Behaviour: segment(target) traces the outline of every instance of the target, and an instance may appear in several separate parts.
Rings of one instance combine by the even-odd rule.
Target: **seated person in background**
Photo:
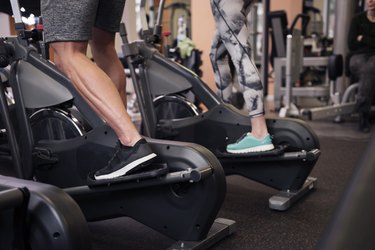
[[[369,117],[375,90],[375,0],[366,0],[368,7],[367,11],[358,14],[354,16],[351,22],[348,38],[348,46],[351,52],[351,56],[349,64],[351,74],[353,78],[359,81],[359,85],[357,106],[357,110],[360,115],[360,120],[359,129],[364,132],[369,132],[370,130]]]
[[[210,57],[214,72],[216,84],[219,90],[220,97],[227,102],[231,94],[232,84],[232,77],[229,62],[230,57],[237,72],[239,82],[250,117],[251,131],[243,135],[236,143],[227,145],[227,151],[230,153],[246,153],[272,150],[274,147],[266,125],[263,98],[263,86],[257,69],[251,57],[251,47],[249,42],[250,32],[247,26],[247,15],[251,7],[251,0],[211,0],[211,9],[215,20],[216,28],[211,47]]]
[[[54,52],[54,57],[56,65],[71,81],[75,87],[88,103],[108,124],[115,132],[119,139],[114,155],[105,167],[94,174],[95,180],[110,179],[119,177],[146,165],[153,160],[156,155],[138,132],[126,110],[126,79],[123,67],[118,57],[114,46],[115,34],[119,29],[126,0],[79,0],[75,1],[57,0],[41,0],[41,11],[44,22],[44,30],[45,39],[50,45]],[[94,58],[94,64],[86,55],[89,40]]]

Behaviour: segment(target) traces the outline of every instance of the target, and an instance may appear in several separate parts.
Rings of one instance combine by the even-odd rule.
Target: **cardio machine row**
[[[149,128],[146,136],[153,149],[159,156],[158,162],[148,172],[126,177],[112,183],[89,183],[87,176],[106,162],[114,149],[116,135],[93,111],[76,91],[67,78],[63,75],[31,45],[26,31],[22,31],[15,37],[8,37],[0,45],[6,47],[6,55],[11,65],[8,82],[1,84],[1,116],[7,135],[5,142],[7,156],[4,161],[8,160],[15,173],[15,178],[2,176],[2,190],[23,187],[28,189],[27,216],[41,218],[43,225],[36,223],[28,226],[33,229],[28,244],[36,248],[49,246],[54,249],[67,244],[81,250],[91,247],[84,244],[85,240],[76,237],[75,230],[83,230],[85,239],[88,234],[85,222],[123,216],[128,216],[176,240],[196,243],[208,240],[209,231],[215,228],[216,241],[232,233],[234,221],[214,221],[225,196],[225,174],[240,174],[280,190],[288,190],[289,194],[297,194],[304,186],[310,172],[319,156],[319,143],[314,134],[303,122],[285,119],[268,121],[278,146],[276,150],[260,156],[255,154],[236,157],[223,153],[222,147],[228,139],[237,137],[236,130],[248,129],[245,117],[232,107],[222,103],[194,74],[166,59],[151,44],[142,42],[131,44],[124,41],[123,50],[129,52],[126,59],[140,70],[140,80],[155,79],[146,76],[156,76],[158,80],[166,70],[172,79],[183,82],[202,100],[206,100],[209,111],[198,116],[181,119],[157,120],[143,125]],[[59,234],[47,235],[52,240],[38,241],[42,227],[53,227],[52,221],[58,221],[63,217],[68,221],[56,232],[67,237],[55,237]],[[200,135],[205,131],[214,131],[212,127],[224,131],[223,136],[213,143],[207,139],[197,140],[191,131]],[[15,103],[9,107],[5,97],[6,87],[12,88]],[[70,218],[66,211],[67,202],[75,211],[76,218]],[[156,113],[147,113],[146,106],[141,108],[142,116],[154,117]],[[73,116],[78,116],[87,130],[81,130]],[[274,203],[276,208],[287,209],[288,202]],[[151,107],[150,111],[156,112],[152,98],[146,101]],[[52,205],[46,201],[52,193],[55,198]],[[40,212],[43,206],[48,208],[50,212]],[[82,132],[67,136],[71,130]],[[216,230],[218,223],[224,230]],[[143,60],[134,60],[142,54]],[[141,99],[148,97],[138,93]],[[154,93],[150,97],[160,96]],[[234,121],[233,125],[225,121]],[[287,129],[289,125],[296,129]],[[52,132],[58,132],[58,138]]]

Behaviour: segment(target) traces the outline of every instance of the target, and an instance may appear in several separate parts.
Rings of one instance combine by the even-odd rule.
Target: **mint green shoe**
[[[236,143],[227,145],[227,149],[226,147],[227,152],[232,153],[239,154],[244,153],[257,152],[268,151],[274,149],[274,146],[272,142],[271,137],[268,133],[264,138],[260,139],[255,138],[251,133],[247,133],[238,139]]]

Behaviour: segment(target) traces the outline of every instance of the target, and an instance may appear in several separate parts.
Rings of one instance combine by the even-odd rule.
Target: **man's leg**
[[[95,63],[110,77],[112,81],[115,85],[126,107],[126,78],[123,66],[118,57],[117,53],[115,49],[115,33],[104,31],[98,28],[94,27],[92,31],[92,39],[90,42],[90,44]]]
[[[117,89],[109,76],[86,56],[87,42],[56,42],[51,44],[57,59],[56,63],[59,69],[65,73],[72,82],[75,87],[91,106],[109,125],[116,133],[120,141],[117,146],[114,155],[105,167],[97,171],[94,176],[95,180],[112,179],[121,176],[148,165],[156,156],[145,140],[141,136],[132,122],[124,106],[123,102]]]
[[[51,44],[57,58],[56,63],[59,69],[65,73],[77,89],[85,99],[99,114],[109,125],[115,131],[123,145],[133,146],[141,137],[126,111],[123,102],[117,89],[108,75],[90,60],[86,55],[87,42],[56,42]]]

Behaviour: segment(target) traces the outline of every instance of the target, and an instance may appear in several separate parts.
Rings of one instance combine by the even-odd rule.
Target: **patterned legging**
[[[236,70],[238,77],[239,84],[243,93],[246,105],[249,111],[250,117],[256,117],[264,114],[263,95],[263,86],[260,79],[259,74],[251,56],[251,46],[249,41],[250,35],[250,31],[247,26],[247,16],[251,8],[249,0],[210,0],[211,8],[216,24],[216,31],[214,35],[211,47],[210,57],[214,72],[215,80],[218,90],[218,94],[224,101],[228,101],[232,91],[232,83],[233,77],[230,70],[229,61],[231,59]]]

